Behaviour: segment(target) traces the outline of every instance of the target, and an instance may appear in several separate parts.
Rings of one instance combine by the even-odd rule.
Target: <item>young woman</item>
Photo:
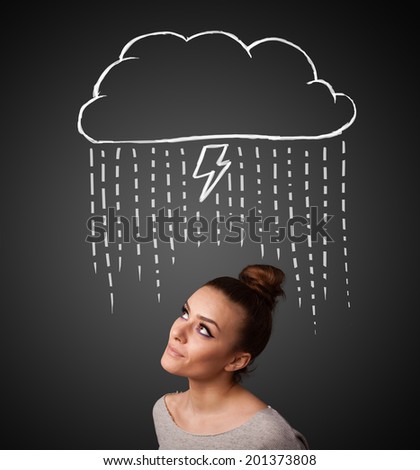
[[[179,449],[307,449],[308,445],[304,436],[291,427],[279,413],[240,385],[241,375],[247,372],[249,366],[265,347],[270,337],[272,326],[272,316],[278,297],[284,295],[282,284],[285,275],[280,269],[267,265],[250,265],[243,269],[238,278],[220,277],[208,282],[191,295],[182,308],[181,314],[171,327],[168,344],[161,359],[162,367],[170,373],[188,378],[189,388],[185,392],[168,394],[160,398],[155,404],[153,410],[154,423],[160,449],[174,450]]]

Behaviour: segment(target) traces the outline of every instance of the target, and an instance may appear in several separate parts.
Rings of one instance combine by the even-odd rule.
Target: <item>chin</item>
[[[165,357],[165,354],[163,354],[161,358],[160,363],[163,369],[169,372],[168,370],[167,363],[168,362]]]
[[[175,364],[173,358],[170,357],[165,351],[161,358],[160,362],[163,369],[169,373],[174,375],[183,376],[183,375],[180,371],[179,365]]]

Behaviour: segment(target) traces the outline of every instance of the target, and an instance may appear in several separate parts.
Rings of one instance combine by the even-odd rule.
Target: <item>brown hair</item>
[[[242,374],[249,372],[248,367],[253,361],[264,349],[270,337],[272,329],[272,315],[279,297],[285,296],[282,286],[285,276],[282,270],[276,267],[269,265],[256,264],[246,266],[239,275],[239,279],[231,277],[219,277],[208,282],[204,285],[213,287],[223,292],[227,298],[242,307],[245,314],[245,320],[237,346],[238,349],[251,354],[251,360],[248,366],[234,373],[234,379],[240,382]]]

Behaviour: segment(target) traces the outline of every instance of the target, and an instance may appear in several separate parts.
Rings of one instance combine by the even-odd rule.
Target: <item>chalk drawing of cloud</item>
[[[172,32],[157,32],[136,37],[125,45],[118,59],[104,70],[93,88],[93,97],[81,107],[78,118],[78,131],[92,143],[140,143],[175,142],[227,138],[283,140],[322,139],[338,135],[351,126],[356,117],[356,106],[352,99],[344,93],[335,92],[331,84],[319,78],[314,62],[300,47],[286,40],[275,37],[264,38],[247,45],[233,34],[220,31],[208,31],[188,37]]]

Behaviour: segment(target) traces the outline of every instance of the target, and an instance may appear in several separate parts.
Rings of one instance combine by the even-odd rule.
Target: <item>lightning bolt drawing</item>
[[[203,202],[208,196],[231,165],[231,160],[223,160],[229,144],[212,144],[203,146],[194,171],[192,176],[196,179],[206,177],[207,178],[200,196],[199,201]],[[213,170],[199,174],[199,171],[206,154],[209,149],[219,149],[219,155],[216,161],[217,170]],[[216,178],[215,175],[218,170]],[[214,156],[214,152],[211,152]]]

